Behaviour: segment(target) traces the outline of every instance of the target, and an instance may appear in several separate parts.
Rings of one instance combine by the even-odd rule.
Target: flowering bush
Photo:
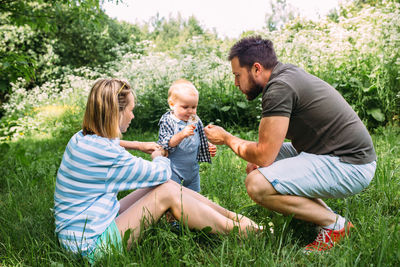
[[[12,84],[12,91],[7,103],[2,106],[4,114],[0,121],[1,140],[20,137],[27,134],[48,132],[64,129],[69,133],[80,127],[84,107],[89,89],[96,79],[102,77],[115,77],[126,79],[136,91],[138,100],[133,127],[138,128],[155,130],[160,116],[168,109],[167,100],[167,90],[174,80],[184,78],[192,82],[200,92],[198,114],[205,124],[212,122],[225,126],[249,127],[255,129],[260,117],[260,98],[249,103],[234,85],[230,64],[225,58],[233,40],[213,40],[205,35],[192,37],[184,43],[179,43],[174,51],[155,52],[153,40],[145,40],[135,44],[140,53],[126,53],[127,47],[116,46],[112,52],[117,55],[115,60],[103,65],[99,69],[58,67],[59,79],[52,79],[40,86],[27,91],[25,81],[21,79]],[[303,20],[298,18],[288,23],[283,29],[273,32],[266,31],[259,33],[273,40],[280,61],[296,64],[333,85],[346,99],[370,128],[399,120],[400,88],[399,84],[400,70],[400,4],[390,2],[383,6],[372,8],[366,7],[356,12],[352,3],[348,3],[341,8],[337,21],[326,19],[316,22]],[[52,56],[51,50],[47,50],[50,62],[57,59]]]
[[[369,127],[381,125],[394,120],[398,120],[400,98],[399,100],[400,54],[400,4],[391,2],[379,7],[371,7],[367,6],[360,10],[356,9],[352,1],[342,6],[337,21],[333,21],[327,18],[318,22],[308,21],[298,18],[290,22],[280,32],[263,32],[262,34],[273,40],[280,61],[296,64],[331,84],[343,95]]]
[[[238,124],[244,126],[248,126],[257,122],[257,115],[259,115],[259,103],[247,103],[244,99],[244,97],[234,85],[229,63],[216,55],[211,54],[207,57],[197,57],[190,55],[182,55],[178,58],[173,58],[164,53],[152,53],[149,55],[140,57],[135,54],[126,54],[112,73],[112,77],[119,77],[127,80],[135,90],[138,98],[138,103],[135,111],[136,117],[133,123],[134,127],[146,129],[153,128],[157,128],[157,124],[162,114],[168,110],[167,97],[167,91],[173,81],[180,78],[184,78],[192,82],[198,90],[200,95],[198,113],[202,120],[206,123],[214,122],[225,125]],[[246,108],[246,114],[242,111]]]
[[[12,91],[8,102],[3,105],[4,115],[0,121],[0,141],[8,140],[35,133],[43,134],[45,132],[49,134],[58,127],[65,128],[71,127],[75,129],[82,119],[81,115],[83,111],[89,90],[93,83],[93,79],[70,74],[64,76],[63,79],[58,79],[47,82],[30,90],[24,89],[25,81],[21,78],[12,84]],[[86,72],[90,72],[91,77],[99,74],[82,68],[81,73]],[[69,116],[74,116],[72,120]],[[68,115],[65,119],[62,117]]]

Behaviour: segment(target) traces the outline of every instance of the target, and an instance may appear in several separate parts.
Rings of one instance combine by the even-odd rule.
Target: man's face
[[[263,87],[257,84],[254,78],[252,73],[246,67],[242,67],[240,66],[238,57],[234,57],[231,62],[232,70],[233,73],[235,77],[235,86],[239,87],[242,93],[246,95],[246,98],[250,101],[254,99],[262,92],[263,88]]]

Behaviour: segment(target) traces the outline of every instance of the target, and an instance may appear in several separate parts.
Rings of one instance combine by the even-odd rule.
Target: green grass
[[[129,265],[152,266],[194,266],[207,265],[230,266],[367,266],[400,266],[400,127],[390,127],[377,130],[373,137],[379,160],[375,177],[369,187],[358,195],[344,199],[331,199],[326,202],[335,210],[351,219],[356,228],[351,237],[327,253],[311,255],[303,255],[301,250],[315,235],[313,225],[266,210],[254,204],[247,195],[244,184],[245,174],[245,162],[237,157],[229,149],[220,146],[218,153],[212,164],[201,164],[201,184],[203,194],[226,208],[244,214],[265,225],[272,221],[274,225],[274,234],[264,233],[257,235],[252,235],[247,239],[242,239],[234,232],[227,236],[212,235],[205,232],[184,230],[179,233],[174,232],[164,219],[146,230],[141,240],[128,252],[110,254],[95,264],[99,266],[124,266]],[[76,127],[70,127],[65,130],[41,137],[27,137],[11,143],[0,145],[0,266],[81,266],[90,265],[87,261],[64,252],[58,244],[54,231],[54,221],[52,212],[55,177],[65,146]],[[139,140],[155,140],[156,133],[137,133],[129,132],[124,138]],[[255,132],[238,133],[242,138],[255,139]],[[149,159],[148,155],[136,151],[134,154]]]

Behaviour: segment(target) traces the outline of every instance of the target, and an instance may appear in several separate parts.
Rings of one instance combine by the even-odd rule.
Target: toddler
[[[211,157],[214,157],[216,153],[216,146],[208,142],[204,132],[203,124],[196,114],[199,97],[199,93],[192,83],[183,79],[181,79],[174,82],[169,89],[168,94],[168,103],[171,110],[164,114],[159,121],[159,138],[158,143],[164,149],[168,151],[168,157],[171,162],[172,175],[171,179],[184,186],[198,192],[200,191],[199,162],[207,162],[211,163]]]

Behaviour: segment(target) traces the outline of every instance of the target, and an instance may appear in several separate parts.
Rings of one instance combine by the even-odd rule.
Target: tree
[[[114,57],[112,48],[119,44],[132,44],[137,36],[138,28],[123,25],[109,18],[100,7],[105,0],[0,0],[0,88],[0,105],[10,88],[10,83],[21,77],[32,85],[43,82],[44,76],[39,73],[52,73],[44,68],[52,68],[54,64],[63,65],[80,66],[101,64]],[[109,0],[109,2],[123,2],[119,0]]]
[[[172,17],[167,18],[161,17],[158,13],[150,19],[149,23],[151,27],[148,32],[148,39],[153,40],[156,46],[156,51],[172,51],[178,45],[182,42],[185,42],[195,36],[204,35],[205,31],[198,20],[193,15],[187,19],[183,18],[179,12],[176,18]]]
[[[274,31],[279,29],[289,21],[293,19],[298,16],[299,16],[299,13],[297,9],[290,4],[285,0],[270,0],[270,4],[271,12],[266,14],[266,21],[267,27],[270,31]]]

